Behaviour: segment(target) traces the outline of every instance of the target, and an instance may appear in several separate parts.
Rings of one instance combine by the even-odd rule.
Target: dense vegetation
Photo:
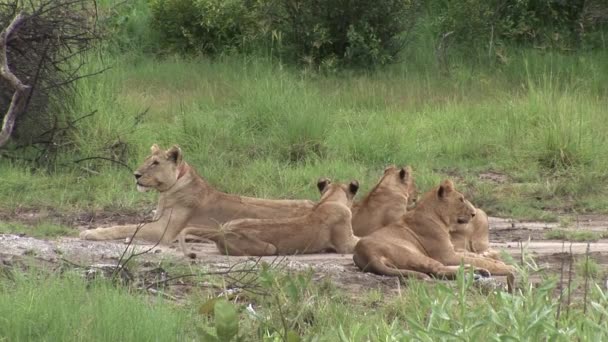
[[[494,27],[493,39],[475,32],[487,30],[489,2],[467,1],[473,21],[451,2],[429,2],[424,6],[404,1],[416,13],[414,25],[404,25],[408,31],[397,62],[371,72],[353,68],[322,75],[309,66],[288,66],[261,42],[256,49],[181,50],[166,35],[173,31],[158,31],[160,19],[170,22],[173,17],[156,17],[160,7],[194,3],[190,0],[158,2],[99,3],[99,25],[107,32],[103,54],[90,54],[85,73],[111,67],[106,73],[80,81],[73,117],[96,113],[76,123],[67,140],[55,145],[60,155],[53,165],[31,169],[25,150],[5,151],[0,168],[5,180],[0,200],[3,209],[44,207],[64,210],[137,210],[154,202],[154,195],[136,194],[128,170],[136,167],[153,143],[182,145],[187,159],[213,184],[223,190],[258,196],[315,198],[313,180],[322,175],[360,180],[364,188],[371,186],[387,163],[412,164],[421,189],[426,189],[443,177],[451,175],[475,203],[495,215],[551,219],[558,212],[606,211],[606,159],[596,157],[607,154],[605,115],[608,67],[601,5],[583,31],[578,31],[572,20],[588,20],[581,8],[555,10],[565,14],[556,19],[537,17],[546,10],[526,11],[525,22],[513,22],[515,14],[500,16],[501,28]],[[196,1],[197,6],[223,3],[217,10],[234,16],[229,7],[250,3],[238,1],[222,2]],[[563,41],[550,43],[543,38],[552,27]],[[527,27],[538,22],[523,35],[513,34],[513,27]],[[203,39],[222,39],[207,28]],[[167,44],[181,52],[175,55]]]
[[[16,274],[0,273],[0,337],[13,341],[48,340],[75,341],[137,341],[164,340],[187,341],[195,340],[212,341],[353,341],[416,340],[425,341],[448,340],[477,341],[481,339],[499,341],[510,340],[599,341],[608,337],[608,329],[604,323],[607,312],[608,297],[588,271],[589,284],[579,277],[572,279],[571,286],[559,286],[555,277],[545,278],[539,287],[523,285],[515,296],[498,291],[485,291],[473,286],[471,274],[461,274],[456,282],[439,282],[433,285],[409,280],[397,294],[387,294],[378,289],[371,289],[355,296],[336,287],[330,282],[313,282],[311,272],[284,273],[264,266],[255,280],[256,292],[262,291],[264,295],[244,291],[230,302],[221,280],[204,276],[204,270],[195,270],[201,274],[192,284],[203,283],[207,286],[192,288],[188,302],[175,302],[162,296],[145,295],[144,290],[120,286],[105,280],[83,281],[81,273],[67,269],[61,274],[34,269]],[[530,273],[540,270],[532,263],[522,270],[524,284]]]

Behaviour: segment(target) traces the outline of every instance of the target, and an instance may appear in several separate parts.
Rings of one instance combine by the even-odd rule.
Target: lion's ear
[[[174,145],[173,147],[166,152],[166,155],[167,159],[173,162],[178,165],[181,163],[182,159],[182,152],[178,145]]]
[[[353,180],[349,185],[349,190],[353,195],[354,196],[358,192],[359,186],[359,182],[357,180]]]
[[[438,195],[439,197],[443,197],[448,193],[454,190],[454,185],[452,181],[448,179],[447,179],[443,181],[439,187],[438,191]]]
[[[399,169],[399,178],[402,178],[400,179],[405,180],[408,175],[409,175],[408,168],[402,167],[400,171]]]
[[[153,144],[150,149],[151,149],[151,153],[154,154],[155,154],[160,151],[160,149],[159,145],[155,144]]]
[[[330,183],[331,185],[331,180],[327,178],[320,178],[317,183],[317,187],[320,192],[322,193],[326,188]]]
[[[395,165],[389,165],[385,167],[384,172],[385,174],[388,171],[393,169],[396,168]]]
[[[410,177],[411,172],[411,168],[408,166],[404,167],[402,167],[399,172],[399,175],[400,179],[405,180]]]

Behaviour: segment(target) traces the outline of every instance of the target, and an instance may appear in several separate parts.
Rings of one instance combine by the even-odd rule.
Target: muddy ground
[[[28,258],[44,263],[57,264],[64,262],[85,266],[95,264],[116,264],[125,249],[126,245],[124,241],[82,241],[75,237],[63,237],[51,239],[40,239],[21,234],[0,234],[0,260],[6,265]],[[587,247],[587,242],[578,242],[572,243],[545,239],[546,231],[559,228],[557,223],[532,222],[522,222],[508,219],[490,218],[491,241],[493,247],[507,252],[517,260],[521,258],[522,248],[530,252],[539,266],[550,272],[559,273],[564,264],[563,260],[569,260],[569,250],[577,258],[585,257]],[[401,285],[395,278],[379,276],[360,272],[352,263],[352,255],[330,254],[313,254],[287,257],[280,262],[285,267],[298,270],[312,268],[316,280],[331,279],[335,285],[356,293],[361,290],[375,288],[390,292],[398,290]],[[220,255],[213,244],[205,243],[195,243],[191,245],[198,257],[195,261],[184,257],[176,246],[155,246],[139,242],[133,247],[137,251],[151,250],[136,259],[151,265],[165,263],[188,266],[189,269],[200,267],[213,270],[220,270],[248,259],[245,257],[229,257]],[[70,224],[80,230],[94,227],[137,222],[139,218],[129,215],[96,216],[90,213],[68,218]],[[587,230],[605,233],[608,229],[608,216],[589,215],[578,217],[568,229]],[[608,239],[590,243],[589,256],[599,264],[604,275],[608,274]],[[39,214],[25,213],[18,213],[11,218],[27,223],[33,223],[39,219]],[[262,259],[269,262],[276,262],[276,257],[268,257]],[[167,270],[174,277],[178,271]],[[505,282],[499,276],[497,283]]]

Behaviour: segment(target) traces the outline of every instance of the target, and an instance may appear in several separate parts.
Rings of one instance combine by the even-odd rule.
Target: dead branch
[[[97,74],[106,70],[83,73],[83,68],[86,64],[85,55],[94,49],[101,36],[97,31],[96,14],[91,12],[96,6],[95,0],[45,0],[33,1],[8,0],[0,2],[0,24],[4,29],[0,37],[0,116],[4,119],[0,135],[0,148],[13,150],[24,146],[33,147],[20,152],[21,156],[31,152],[38,154],[32,158],[37,164],[53,162],[59,149],[72,146],[70,131],[75,128],[73,124],[78,120],[72,120],[72,106],[77,95],[74,83],[79,79]],[[16,144],[8,144],[9,140]]]
[[[11,36],[26,19],[23,13],[19,12],[12,21],[0,34],[0,76],[7,81],[14,91],[10,105],[5,115],[0,133],[0,148],[8,142],[12,134],[17,117],[25,110],[25,106],[30,93],[31,87],[21,82],[9,67],[7,49],[8,41]]]

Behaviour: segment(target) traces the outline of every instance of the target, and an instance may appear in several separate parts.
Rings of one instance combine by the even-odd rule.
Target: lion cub
[[[269,219],[237,219],[224,224],[220,230],[205,228],[186,228],[179,234],[179,241],[184,253],[193,259],[196,255],[187,251],[185,241],[186,235],[194,235],[214,241],[220,253],[243,256],[286,255],[324,252],[351,253],[358,240],[353,234],[351,223],[351,211],[352,201],[358,190],[359,186],[358,181],[352,181],[349,185],[334,183],[325,178],[319,180],[317,186],[322,195],[319,202],[303,216],[289,218]]]
[[[399,219],[406,213],[408,205],[412,203],[416,195],[416,189],[412,174],[412,170],[410,166],[406,166],[399,168],[393,166],[389,166],[384,170],[384,174],[375,187],[360,201],[355,203],[352,208],[353,217],[352,221],[353,231],[356,236],[365,236]]]
[[[386,275],[414,277],[422,279],[428,279],[430,275],[434,276],[451,278],[455,277],[461,263],[471,265],[478,272],[486,275],[490,272],[497,275],[508,275],[508,285],[511,292],[513,285],[515,268],[499,261],[476,255],[455,251],[450,239],[449,231],[452,224],[466,224],[475,216],[476,210],[464,197],[461,193],[455,190],[453,183],[449,180],[445,180],[440,185],[425,194],[414,209],[405,214],[400,220],[380,229],[369,235],[360,239],[355,248],[353,258],[354,262],[361,270]]]

